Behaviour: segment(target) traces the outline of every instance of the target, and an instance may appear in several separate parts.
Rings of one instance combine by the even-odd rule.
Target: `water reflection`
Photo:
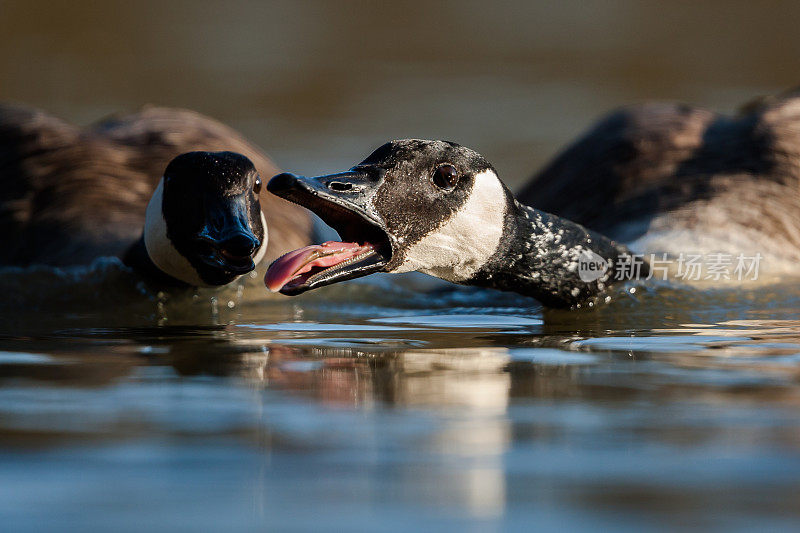
[[[133,479],[164,480],[164,468],[152,459],[167,454],[175,466],[197,456],[207,467],[196,485],[206,501],[215,483],[249,504],[239,510],[241,519],[297,523],[297,502],[313,500],[344,525],[359,502],[415,508],[426,521],[439,513],[493,523],[540,501],[568,507],[577,523],[607,512],[645,510],[659,516],[697,517],[705,508],[687,504],[697,497],[720,509],[739,501],[739,518],[772,508],[760,494],[778,501],[780,491],[793,491],[800,471],[800,418],[795,411],[800,397],[793,361],[800,349],[797,320],[743,318],[710,324],[687,323],[642,331],[641,317],[631,317],[629,329],[607,329],[603,312],[551,324],[504,312],[509,302],[473,310],[484,317],[471,323],[467,306],[443,319],[439,311],[395,311],[378,320],[367,318],[343,322],[293,321],[288,307],[280,323],[87,329],[64,329],[41,338],[5,339],[0,357],[0,447],[6,450],[52,450],[62,465],[49,475],[51,505],[65,505],[70,471],[60,449],[119,449],[113,463],[124,487]],[[157,497],[180,508],[169,482]],[[303,317],[322,318],[328,311],[306,306]],[[184,480],[193,466],[176,466],[174,480]],[[785,516],[796,515],[788,503],[777,506]],[[85,501],[96,501],[98,489],[87,489]],[[215,496],[224,509],[242,506]],[[720,484],[735,487],[723,495],[713,491]],[[83,465],[101,460],[81,455]],[[782,361],[778,371],[762,365]],[[451,328],[450,323],[458,321],[471,327]],[[230,474],[245,483],[229,484]]]
[[[332,409],[382,409],[384,405],[396,408],[433,408],[442,412],[435,426],[415,440],[414,445],[422,453],[441,457],[447,462],[454,461],[458,468],[448,470],[445,476],[439,468],[419,471],[416,467],[400,474],[402,483],[415,487],[436,487],[436,492],[428,494],[429,503],[453,506],[467,510],[472,516],[484,518],[500,515],[505,507],[505,471],[502,458],[510,443],[511,425],[506,415],[511,379],[505,368],[510,359],[506,348],[382,351],[377,353],[351,348],[306,347],[271,343],[262,350],[245,352],[226,360],[228,367],[220,366],[219,347],[207,351],[207,358],[197,351],[198,346],[184,346],[169,353],[170,364],[181,374],[226,372],[241,378],[251,386],[294,392]],[[383,444],[368,432],[358,444],[367,456],[378,454]],[[342,326],[346,332],[353,326]],[[420,498],[419,493],[407,497]]]
[[[756,387],[782,382],[790,391],[800,350],[800,320],[728,320],[706,325],[689,323],[674,327],[639,330],[603,330],[595,316],[589,326],[540,325],[538,320],[527,322],[515,316],[472,319],[451,315],[453,321],[483,323],[485,327],[462,330],[438,324],[438,315],[422,315],[382,319],[351,323],[289,322],[261,327],[228,325],[87,329],[63,329],[42,337],[6,336],[0,356],[0,378],[59,382],[63,385],[111,385],[145,367],[170,368],[181,376],[214,376],[243,379],[252,385],[309,394],[325,404],[355,407],[385,405],[475,409],[484,412],[505,412],[510,397],[550,398],[586,394],[590,382],[601,373],[605,382],[617,375],[620,382],[614,389],[624,396],[622,381],[630,381],[632,390],[661,385],[693,384],[705,389],[732,387],[740,383]]]
[[[127,283],[128,272],[117,263],[100,263],[83,272],[8,272],[2,287],[15,297],[0,305],[5,314],[0,329],[0,466],[15,494],[0,494],[0,515],[43,501],[56,517],[103,502],[115,524],[127,512],[117,504],[139,494],[162,503],[147,516],[155,523],[189,515],[205,526],[234,509],[242,525],[312,526],[305,504],[310,501],[344,529],[372,529],[376,519],[354,520],[372,505],[383,518],[397,508],[405,521],[411,508],[418,527],[474,521],[497,528],[510,519],[545,522],[554,516],[542,504],[565,510],[555,515],[579,528],[618,513],[696,520],[706,508],[687,504],[700,499],[719,509],[737,506],[731,522],[750,523],[775,508],[784,520],[800,519],[787,496],[800,489],[800,427],[797,361],[800,350],[800,292],[793,286],[765,286],[743,292],[701,290],[671,285],[619,288],[609,304],[584,312],[547,311],[517,295],[441,286],[419,277],[376,278],[329,287],[297,299],[265,297],[256,283],[219,292],[158,293]],[[75,499],[77,477],[88,480]],[[186,500],[204,502],[202,508],[186,508]],[[110,483],[126,496],[109,497]]]

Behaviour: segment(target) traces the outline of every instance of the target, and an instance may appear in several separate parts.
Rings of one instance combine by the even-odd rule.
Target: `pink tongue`
[[[314,267],[330,267],[354,257],[373,247],[368,244],[362,245],[355,243],[329,241],[319,245],[312,245],[287,253],[275,261],[269,268],[265,277],[265,285],[271,291],[276,292],[298,275],[308,272]]]

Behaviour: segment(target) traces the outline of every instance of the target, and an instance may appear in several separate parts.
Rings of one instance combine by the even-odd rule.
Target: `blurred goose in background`
[[[577,222],[630,245],[636,251],[644,253],[762,253],[764,268],[793,272],[800,257],[800,217],[796,214],[800,203],[800,92],[794,91],[745,105],[737,116],[725,116],[701,108],[671,103],[651,103],[624,108],[607,116],[563,152],[527,183],[518,196],[522,201]]]
[[[65,266],[86,264],[101,256],[120,256],[124,262],[156,283],[170,285],[220,286],[253,269],[262,258],[272,259],[309,241],[312,221],[305,210],[271,195],[261,196],[261,176],[270,177],[278,171],[271,161],[237,132],[216,121],[187,110],[150,107],[132,115],[109,118],[82,130],[43,112],[25,107],[0,105],[0,233],[3,237],[0,266],[52,265]]]

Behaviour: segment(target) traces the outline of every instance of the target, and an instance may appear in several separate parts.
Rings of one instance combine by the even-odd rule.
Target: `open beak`
[[[265,285],[272,291],[278,291],[286,295],[296,295],[309,290],[381,271],[391,258],[391,245],[383,222],[369,210],[369,200],[375,190],[377,184],[367,176],[355,171],[311,178],[285,173],[273,177],[267,185],[267,190],[278,196],[307,208],[316,214],[327,224],[339,233],[342,242],[328,242],[299,249],[284,255],[271,264],[265,276]]]

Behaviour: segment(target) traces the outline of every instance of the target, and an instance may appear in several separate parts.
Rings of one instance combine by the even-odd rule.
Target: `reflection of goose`
[[[386,143],[349,171],[316,178],[307,178],[284,174],[273,177],[267,190],[312,209],[347,242],[310,246],[283,256],[270,267],[265,282],[270,289],[292,294],[379,271],[392,272],[421,271],[452,282],[501,289],[535,297],[547,305],[562,307],[576,306],[602,292],[613,281],[614,267],[628,251],[624,246],[568,220],[523,205],[516,201],[489,163],[477,152],[447,141],[403,140]],[[598,266],[596,276],[590,277],[577,266],[587,259]]]
[[[421,424],[428,432],[422,433],[418,425],[412,432],[415,453],[448,456],[457,467],[446,471],[413,468],[408,483],[437,486],[437,498],[463,507],[473,517],[491,517],[502,513],[506,504],[506,484],[503,459],[512,439],[511,423],[506,414],[512,375],[504,370],[510,359],[508,350],[503,347],[405,350],[373,353],[366,357],[363,348],[350,350],[338,348],[297,348],[274,343],[269,346],[269,355],[259,352],[243,354],[240,373],[252,382],[314,395],[317,401],[325,405],[339,407],[357,405],[361,408],[354,414],[340,408],[338,413],[357,418],[359,425],[374,413],[383,421],[377,436],[363,440],[347,432],[334,431],[335,437],[348,444],[357,438],[359,449],[372,446],[381,450],[384,437],[399,447],[409,436],[408,417],[384,419],[385,409],[368,409],[373,404],[390,404],[396,406],[425,406],[423,420],[436,419],[436,424]],[[322,429],[329,427],[331,417],[325,411],[315,419]],[[307,435],[315,420],[306,416],[302,431]],[[397,422],[400,433],[385,431]],[[196,361],[196,357],[187,353],[186,362]],[[369,435],[376,427],[367,421]]]
[[[101,255],[125,256],[125,262],[158,281],[187,283],[193,285],[221,285],[250,270],[265,253],[267,234],[262,219],[269,225],[270,258],[307,241],[310,233],[310,219],[300,208],[266,194],[259,203],[259,173],[270,177],[276,169],[263,154],[234,131],[217,122],[190,111],[148,108],[137,114],[107,120],[81,130],[39,111],[22,107],[0,106],[0,230],[4,238],[0,265],[82,265]]]
[[[465,348],[414,350],[405,351],[398,354],[392,365],[393,369],[402,372],[406,377],[400,385],[398,396],[404,404],[470,407],[480,409],[487,413],[504,413],[508,404],[510,384],[510,375],[503,370],[510,361],[510,356],[507,348]]]

